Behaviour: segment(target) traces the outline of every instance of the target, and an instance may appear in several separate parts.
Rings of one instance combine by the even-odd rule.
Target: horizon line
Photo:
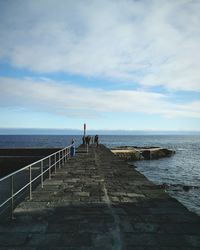
[[[87,129],[87,131],[118,131],[135,132],[142,132],[140,131],[149,132],[200,132],[200,130],[195,130],[177,129],[169,130],[165,129]],[[79,131],[83,131],[83,129],[73,128],[25,128],[27,127],[22,128],[10,127],[4,128],[6,127],[0,127],[0,130],[62,130]]]

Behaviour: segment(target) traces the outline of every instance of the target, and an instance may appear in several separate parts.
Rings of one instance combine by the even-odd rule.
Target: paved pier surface
[[[43,190],[40,185],[33,193],[33,197],[32,201],[26,200],[17,207],[15,211],[15,220],[0,223],[0,249],[22,249],[26,250],[45,249],[59,250],[70,249],[103,249],[131,249],[142,250],[150,249],[154,250],[161,249],[169,250],[182,249],[200,249],[200,217],[190,212],[182,205],[174,199],[169,197],[164,191],[150,182],[142,175],[115,156],[103,145],[98,148],[93,147],[89,149],[89,154],[81,153],[81,148],[75,158],[69,160],[63,168],[59,169],[57,173],[53,175],[52,180],[45,180]]]

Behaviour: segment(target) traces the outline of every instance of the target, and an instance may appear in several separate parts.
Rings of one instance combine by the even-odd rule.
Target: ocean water
[[[176,198],[186,206],[190,210],[200,215],[200,136],[196,135],[129,135],[125,136],[113,135],[100,135],[100,142],[110,148],[118,146],[157,146],[176,150],[176,154],[171,157],[148,161],[138,161],[134,162],[136,169],[145,175],[150,180],[157,184],[165,184],[170,195]],[[77,146],[81,143],[81,137],[83,136],[77,135],[74,136],[62,135],[0,135],[0,148],[31,147],[63,147],[70,144],[72,138],[74,138]],[[184,191],[183,186],[189,187],[189,191]]]

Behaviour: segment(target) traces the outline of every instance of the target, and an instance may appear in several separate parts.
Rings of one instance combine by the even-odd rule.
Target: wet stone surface
[[[188,211],[184,206],[164,192],[161,188],[155,185],[134,169],[130,167],[127,163],[113,155],[109,150],[102,145],[98,148],[91,146],[88,154],[84,152],[84,148],[79,148],[75,157],[67,161],[67,163],[53,174],[51,180],[46,179],[44,183],[44,187],[39,186],[34,190],[31,202],[28,198],[17,207],[14,212],[15,220],[10,219],[0,222],[0,249],[22,249],[26,250],[47,249],[137,249],[143,250],[146,249],[172,249],[200,249],[200,218],[195,214]]]

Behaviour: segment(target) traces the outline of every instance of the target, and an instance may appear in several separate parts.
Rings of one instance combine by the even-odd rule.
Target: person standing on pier
[[[95,135],[94,142],[96,145],[97,148],[99,145],[99,139],[98,135]]]
[[[75,156],[75,141],[73,138],[71,142],[70,152],[70,156],[73,157]]]
[[[86,137],[84,135],[82,138],[82,144],[85,145],[86,143]]]
[[[86,136],[85,139],[86,145],[90,146],[88,145],[90,145],[91,136]]]

